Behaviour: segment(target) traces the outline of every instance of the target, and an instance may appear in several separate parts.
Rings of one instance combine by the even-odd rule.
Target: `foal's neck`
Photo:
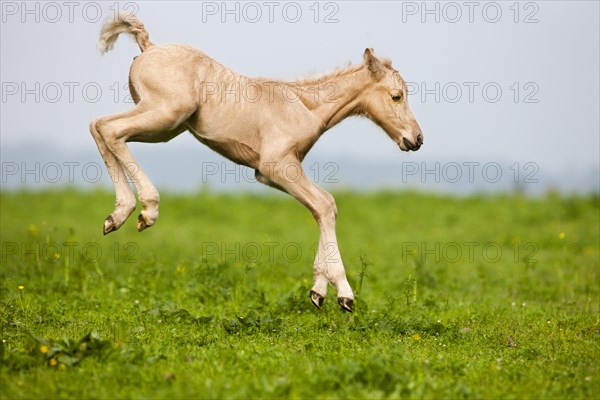
[[[345,68],[344,70],[337,71],[314,80],[299,82],[296,84],[299,88],[299,94],[300,99],[304,104],[321,122],[321,133],[331,128],[344,119],[353,115],[359,115],[363,113],[361,102],[362,94],[366,86],[370,83],[368,70],[362,65]]]

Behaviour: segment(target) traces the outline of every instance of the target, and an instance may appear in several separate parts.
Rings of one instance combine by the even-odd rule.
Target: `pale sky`
[[[425,136],[425,145],[417,153],[401,153],[385,133],[368,120],[350,119],[335,127],[316,144],[306,161],[332,161],[349,171],[358,164],[394,176],[394,171],[406,173],[406,165],[429,168],[440,162],[441,168],[455,162],[466,172],[463,162],[499,163],[505,175],[516,172],[508,169],[516,163],[521,173],[533,172],[553,185],[569,187],[571,182],[597,189],[599,158],[600,10],[598,1],[470,2],[374,2],[370,1],[300,2],[194,2],[188,1],[112,2],[40,2],[2,1],[1,66],[2,93],[0,123],[2,162],[35,162],[34,154],[45,153],[46,160],[64,161],[68,154],[84,155],[94,162],[101,162],[87,127],[91,118],[120,112],[132,107],[126,101],[128,68],[139,49],[128,37],[120,37],[112,51],[102,57],[95,47],[102,22],[119,7],[133,11],[144,23],[154,44],[188,43],[242,74],[288,79],[329,71],[350,62],[361,63],[364,49],[371,46],[379,56],[388,57],[414,91],[408,100]],[[221,160],[186,133],[167,144],[133,145],[134,153],[159,182],[168,180],[166,169],[147,164],[178,165],[181,157],[196,157],[194,162]],[[341,175],[346,186],[368,186],[374,179],[354,173]],[[199,181],[198,163],[195,171],[186,172],[194,183]],[[401,187],[405,179],[385,181],[385,185]],[[428,187],[435,186],[434,178],[424,176]],[[3,176],[3,185],[14,178]]]

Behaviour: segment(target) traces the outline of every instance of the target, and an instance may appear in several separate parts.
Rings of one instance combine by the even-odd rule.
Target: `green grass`
[[[459,198],[410,193],[336,194],[339,212],[338,236],[349,279],[357,294],[356,312],[350,314],[340,311],[332,289],[321,311],[310,304],[311,268],[318,231],[311,215],[292,199],[282,196],[212,194],[162,195],[161,215],[155,227],[137,234],[133,217],[121,230],[104,238],[100,228],[114,201],[112,193],[63,191],[1,193],[0,323],[1,327],[0,370],[2,398],[482,398],[600,398],[599,196],[549,196],[532,199],[510,195]]]

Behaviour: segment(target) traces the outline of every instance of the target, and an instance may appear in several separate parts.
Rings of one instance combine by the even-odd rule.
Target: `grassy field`
[[[349,278],[358,298],[354,314],[341,312],[331,289],[321,311],[309,302],[312,262],[318,231],[308,211],[288,197],[276,195],[232,195],[204,193],[193,195],[161,195],[161,215],[155,227],[137,234],[133,217],[120,231],[104,237],[100,229],[114,202],[113,193],[63,191],[1,193],[0,325],[1,398],[409,398],[596,399],[600,397],[599,198],[550,195],[535,199],[506,195],[459,198],[410,193],[336,194],[339,212],[338,235]]]

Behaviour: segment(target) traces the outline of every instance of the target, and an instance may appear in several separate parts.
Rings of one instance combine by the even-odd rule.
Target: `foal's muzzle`
[[[422,134],[418,134],[414,143],[409,140],[408,138],[404,137],[403,139],[403,143],[406,148],[406,151],[413,150],[411,151],[416,151],[422,146],[423,142],[423,136]]]

